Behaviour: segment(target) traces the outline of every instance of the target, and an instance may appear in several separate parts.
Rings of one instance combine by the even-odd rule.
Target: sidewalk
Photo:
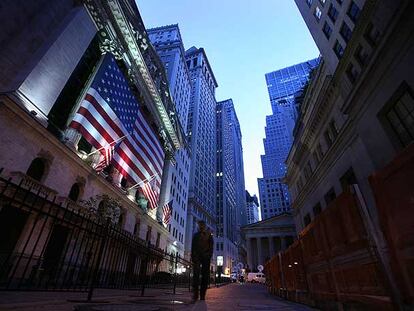
[[[172,289],[146,289],[144,298],[140,296],[140,292],[123,290],[96,290],[92,303],[86,301],[87,293],[50,292],[0,292],[0,311],[74,311],[133,311],[137,310],[150,311],[165,311],[169,310],[188,311],[240,311],[260,310],[303,311],[312,310],[311,308],[301,305],[281,300],[267,293],[264,285],[244,284],[230,284],[216,288],[210,288],[207,293],[206,301],[200,301],[191,305],[191,294],[188,289],[182,288],[177,289],[176,295],[172,295]]]

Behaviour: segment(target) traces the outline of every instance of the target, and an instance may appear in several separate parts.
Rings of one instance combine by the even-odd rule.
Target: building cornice
[[[190,56],[194,54],[202,53],[205,60],[210,73],[211,73],[211,75],[215,85],[215,87],[218,87],[218,84],[212,69],[211,67],[205,51],[204,48],[198,48],[192,47],[196,49],[195,50],[191,50],[191,47],[190,49],[186,51],[186,57]]]
[[[144,53],[148,53],[148,49],[152,48],[138,11],[135,11],[128,2],[128,0],[108,0],[104,2],[96,0],[84,0],[85,5],[97,28],[100,35],[112,48],[115,56],[123,60],[128,68],[130,77],[139,90],[143,92],[149,100],[144,102],[161,129],[160,134],[163,138],[165,142],[168,142],[172,149],[178,149],[182,146],[183,142],[181,131],[177,130],[172,122],[170,114],[167,110],[168,104],[163,98],[169,98],[169,92],[163,96],[159,92],[163,90],[157,86],[145,61]],[[126,17],[125,7],[129,8],[130,14],[135,12],[134,16],[137,20],[132,24],[130,20]],[[166,84],[165,80],[160,82]]]

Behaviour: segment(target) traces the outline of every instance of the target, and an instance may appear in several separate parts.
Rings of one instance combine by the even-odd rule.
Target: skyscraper
[[[290,210],[290,201],[288,188],[286,184],[282,181],[285,176],[287,171],[285,161],[289,153],[293,140],[293,131],[298,114],[298,107],[300,104],[298,97],[309,78],[310,71],[318,65],[318,59],[312,59],[312,60],[266,74],[266,79],[272,110],[272,115],[266,117],[266,122],[264,144],[265,154],[261,156],[263,177],[258,179],[258,184],[260,197],[260,201],[262,220]]]
[[[186,59],[187,65],[190,71],[191,85],[191,96],[187,127],[187,131],[191,152],[191,166],[189,184],[189,191],[187,221],[186,232],[186,251],[191,251],[191,239],[197,228],[197,220],[204,220],[209,230],[216,233],[216,182],[215,178],[216,172],[216,107],[215,90],[218,85],[203,48],[197,48],[193,47],[186,51]]]
[[[256,195],[251,196],[249,192],[246,189],[245,195],[246,193],[246,199],[247,209],[246,213],[247,215],[247,224],[250,224],[255,223],[259,221],[259,206],[258,199]]]
[[[187,125],[188,111],[190,103],[191,85],[189,71],[186,64],[185,53],[180,32],[177,24],[148,29],[148,34],[151,41],[164,65],[165,69],[170,85],[170,91],[175,107],[175,112],[182,127],[186,129]],[[179,253],[181,257],[184,255],[185,233],[187,214],[190,163],[190,154],[188,146],[183,147],[174,154],[173,159],[167,160],[164,166],[164,179],[162,185],[160,197],[160,203],[163,204],[172,201],[172,213],[170,222],[167,227],[170,234],[170,238],[168,248],[168,253]]]
[[[217,220],[216,245],[216,255],[223,257],[223,272],[230,271],[234,265],[240,260],[239,249],[241,242],[240,226],[242,222],[242,218],[245,214],[245,209],[246,205],[244,195],[241,199],[240,195],[244,189],[244,176],[242,150],[241,133],[239,124],[232,99],[218,102],[216,108],[216,131],[217,135],[216,144],[217,151],[216,190],[216,214]]]
[[[320,52],[323,57],[326,64],[328,73],[333,74],[338,64],[339,60],[343,55],[346,47],[352,35],[356,23],[366,0],[343,0],[339,1],[311,0],[294,0],[301,14]]]

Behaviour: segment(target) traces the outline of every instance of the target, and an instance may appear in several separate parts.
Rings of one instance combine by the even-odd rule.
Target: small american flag
[[[101,160],[97,165],[95,168],[96,172],[100,172],[105,168],[110,165],[113,157],[115,148],[120,144],[113,143],[113,144],[107,146],[102,150],[104,151],[103,153],[101,152],[103,155]]]
[[[141,188],[145,196],[148,200],[149,205],[150,209],[156,209],[159,198],[159,194],[155,191],[154,192],[154,187],[156,190],[155,184],[156,180],[154,177],[153,179],[146,182],[144,184]]]
[[[69,126],[79,131],[88,142],[102,153],[106,163],[102,163],[99,167],[111,162],[123,177],[136,184],[145,182],[155,177],[154,188],[150,187],[154,193],[151,198],[155,197],[158,201],[164,157],[164,152],[157,135],[141,112],[138,104],[115,60],[111,54],[107,53],[104,57],[91,85],[74,118]],[[155,209],[157,201],[152,203]],[[119,145],[114,144],[122,139]]]
[[[166,225],[168,225],[170,222],[172,214],[172,206],[173,200],[169,201],[171,202],[166,203],[163,207],[163,223]]]

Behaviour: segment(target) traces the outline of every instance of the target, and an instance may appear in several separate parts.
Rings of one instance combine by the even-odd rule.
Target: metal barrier
[[[340,309],[339,305],[346,309],[362,308],[393,309],[393,304],[383,272],[381,263],[375,251],[375,246],[372,242],[369,231],[366,227],[358,201],[354,194],[345,191],[325,209],[319,216],[300,233],[299,239],[286,250],[273,257],[265,266],[269,291],[287,299],[316,306],[325,310],[333,310]]]
[[[177,287],[190,288],[192,272],[191,263],[179,257],[166,253],[122,229],[109,218],[99,218],[95,211],[90,211],[79,205],[56,203],[56,194],[51,195],[41,187],[29,185],[22,179],[19,184],[0,176],[0,290],[74,291],[87,292],[91,300],[94,288],[137,289],[143,294],[146,288],[169,288],[175,293]]]

